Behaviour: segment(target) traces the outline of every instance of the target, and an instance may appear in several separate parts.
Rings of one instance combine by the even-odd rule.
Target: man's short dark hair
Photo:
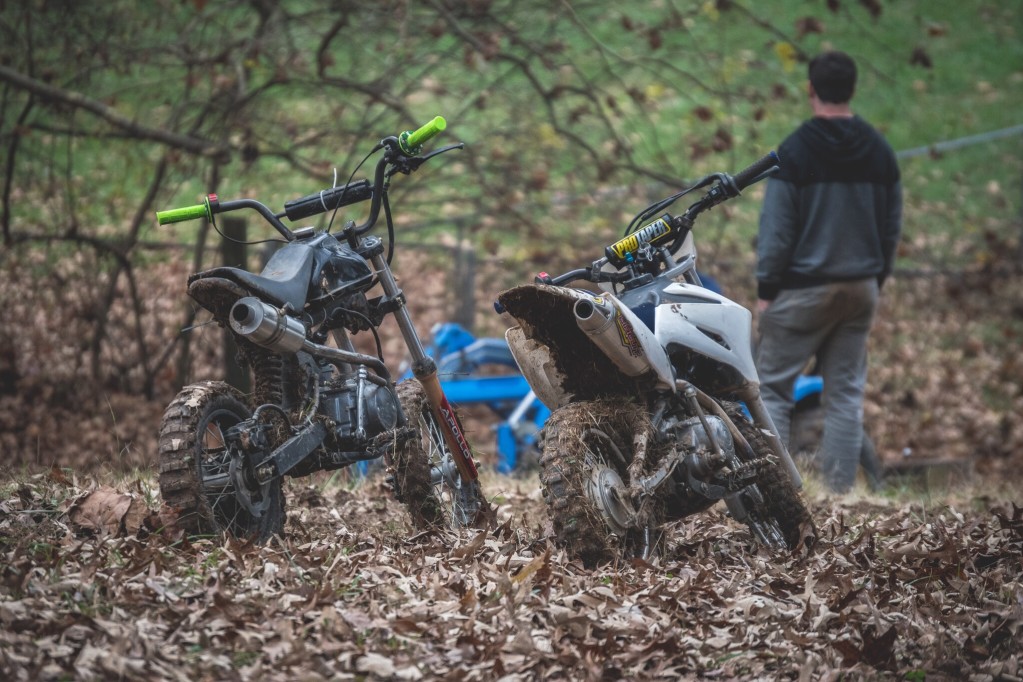
[[[808,74],[810,82],[819,99],[824,102],[831,103],[845,103],[851,100],[855,88],[857,73],[855,62],[846,53],[839,51],[830,51],[818,55],[811,60],[808,67]]]

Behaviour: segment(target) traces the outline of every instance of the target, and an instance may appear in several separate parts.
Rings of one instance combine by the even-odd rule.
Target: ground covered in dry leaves
[[[871,342],[871,378],[865,408],[869,431],[888,465],[952,461],[976,476],[970,487],[936,499],[897,484],[878,496],[829,500],[811,488],[810,502],[823,538],[812,556],[771,556],[752,546],[748,533],[716,508],[674,527],[663,555],[649,562],[586,570],[550,544],[536,476],[487,479],[484,490],[500,505],[500,526],[484,532],[414,534],[400,508],[374,479],[358,487],[320,476],[289,483],[287,537],[262,548],[217,538],[185,540],[162,515],[153,475],[160,416],[180,384],[221,375],[222,335],[200,318],[190,333],[192,364],[183,375],[177,367],[187,263],[155,263],[140,277],[144,314],[135,321],[123,291],[103,319],[107,342],[99,343],[93,301],[103,299],[105,280],[82,254],[51,268],[45,253],[7,259],[0,292],[10,304],[6,319],[22,321],[0,330],[0,680],[73,679],[293,680],[338,679],[874,679],[1023,680],[1023,485],[1023,272],[997,260],[1017,251],[994,244],[970,271],[896,277],[887,285]],[[439,277],[417,279],[416,319],[421,331],[448,317],[453,290]],[[500,259],[480,271],[477,305],[488,310],[507,273]],[[493,463],[493,415],[467,422],[486,466]],[[714,271],[727,290],[751,296],[748,262],[730,272]],[[402,358],[395,332],[384,330],[385,357]],[[503,334],[503,322],[487,312],[483,334]],[[912,240],[903,244],[910,257],[929,246]],[[152,399],[142,399],[146,368],[152,378]]]
[[[535,479],[492,477],[485,483],[501,505],[500,526],[486,531],[413,533],[400,506],[392,502],[377,479],[357,485],[311,479],[290,484],[287,538],[262,547],[216,538],[189,540],[164,527],[150,480],[141,477],[110,487],[53,470],[0,488],[0,679],[66,679],[508,679],[900,679],[1015,680],[1023,678],[1023,509],[1003,495],[958,494],[952,503],[890,490],[888,496],[833,499],[810,493],[823,539],[811,556],[772,556],[752,546],[748,533],[716,508],[673,527],[665,555],[650,561],[586,570],[548,542]]]

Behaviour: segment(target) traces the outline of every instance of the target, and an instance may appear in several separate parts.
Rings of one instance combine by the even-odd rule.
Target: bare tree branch
[[[199,138],[191,137],[160,129],[147,127],[124,116],[109,106],[78,93],[55,87],[4,66],[0,65],[0,79],[42,98],[59,102],[88,111],[139,139],[146,139],[202,156],[211,157],[222,157],[228,153],[228,148]]]
[[[16,156],[21,137],[18,130],[24,123],[34,104],[34,99],[30,96],[18,118],[7,152],[7,159],[5,165],[5,178],[2,199],[2,230],[5,247],[13,244],[10,226],[11,220],[11,204],[10,200],[13,184]]]

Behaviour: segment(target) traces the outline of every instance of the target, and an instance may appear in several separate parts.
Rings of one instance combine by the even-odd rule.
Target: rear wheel
[[[393,454],[393,483],[396,496],[408,509],[413,523],[417,528],[450,527],[458,528],[474,525],[488,508],[478,481],[466,483],[461,479],[421,386],[415,379],[409,379],[399,384],[396,391],[412,431],[407,437],[399,438]]]
[[[238,456],[230,453],[224,434],[229,428],[249,418],[251,413],[241,394],[224,382],[203,382],[185,387],[165,411],[159,438],[160,475],[159,484],[164,503],[178,511],[177,524],[190,534],[216,534],[225,532],[237,537],[266,541],[270,536],[282,534],[285,517],[283,495],[279,478],[261,486],[251,487],[245,481]]]
[[[552,523],[556,541],[567,549],[568,553],[590,567],[620,558],[645,557],[652,551],[652,538],[658,516],[653,509],[641,513],[633,505],[628,494],[628,465],[632,458],[632,446],[635,429],[646,420],[639,406],[609,401],[594,401],[568,405],[554,412],[544,425],[539,465],[543,494]]]
[[[727,409],[730,417],[750,446],[752,452],[748,452],[738,443],[735,454],[745,463],[770,458],[771,462],[758,464],[759,472],[756,483],[739,494],[747,515],[746,522],[756,539],[763,544],[780,549],[812,548],[817,538],[816,526],[802,498],[789,476],[775,459],[765,437],[755,425],[748,421],[737,405]]]

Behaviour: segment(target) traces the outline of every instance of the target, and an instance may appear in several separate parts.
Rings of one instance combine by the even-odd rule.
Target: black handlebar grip
[[[733,180],[738,190],[741,190],[752,184],[759,179],[762,174],[777,166],[780,162],[778,155],[775,151],[771,151],[767,155],[756,161],[746,168],[733,176]]]
[[[374,193],[369,180],[361,180],[346,185],[329,189],[297,199],[286,202],[284,206],[285,214],[289,220],[295,221],[332,210],[341,207],[361,202],[370,199]]]

